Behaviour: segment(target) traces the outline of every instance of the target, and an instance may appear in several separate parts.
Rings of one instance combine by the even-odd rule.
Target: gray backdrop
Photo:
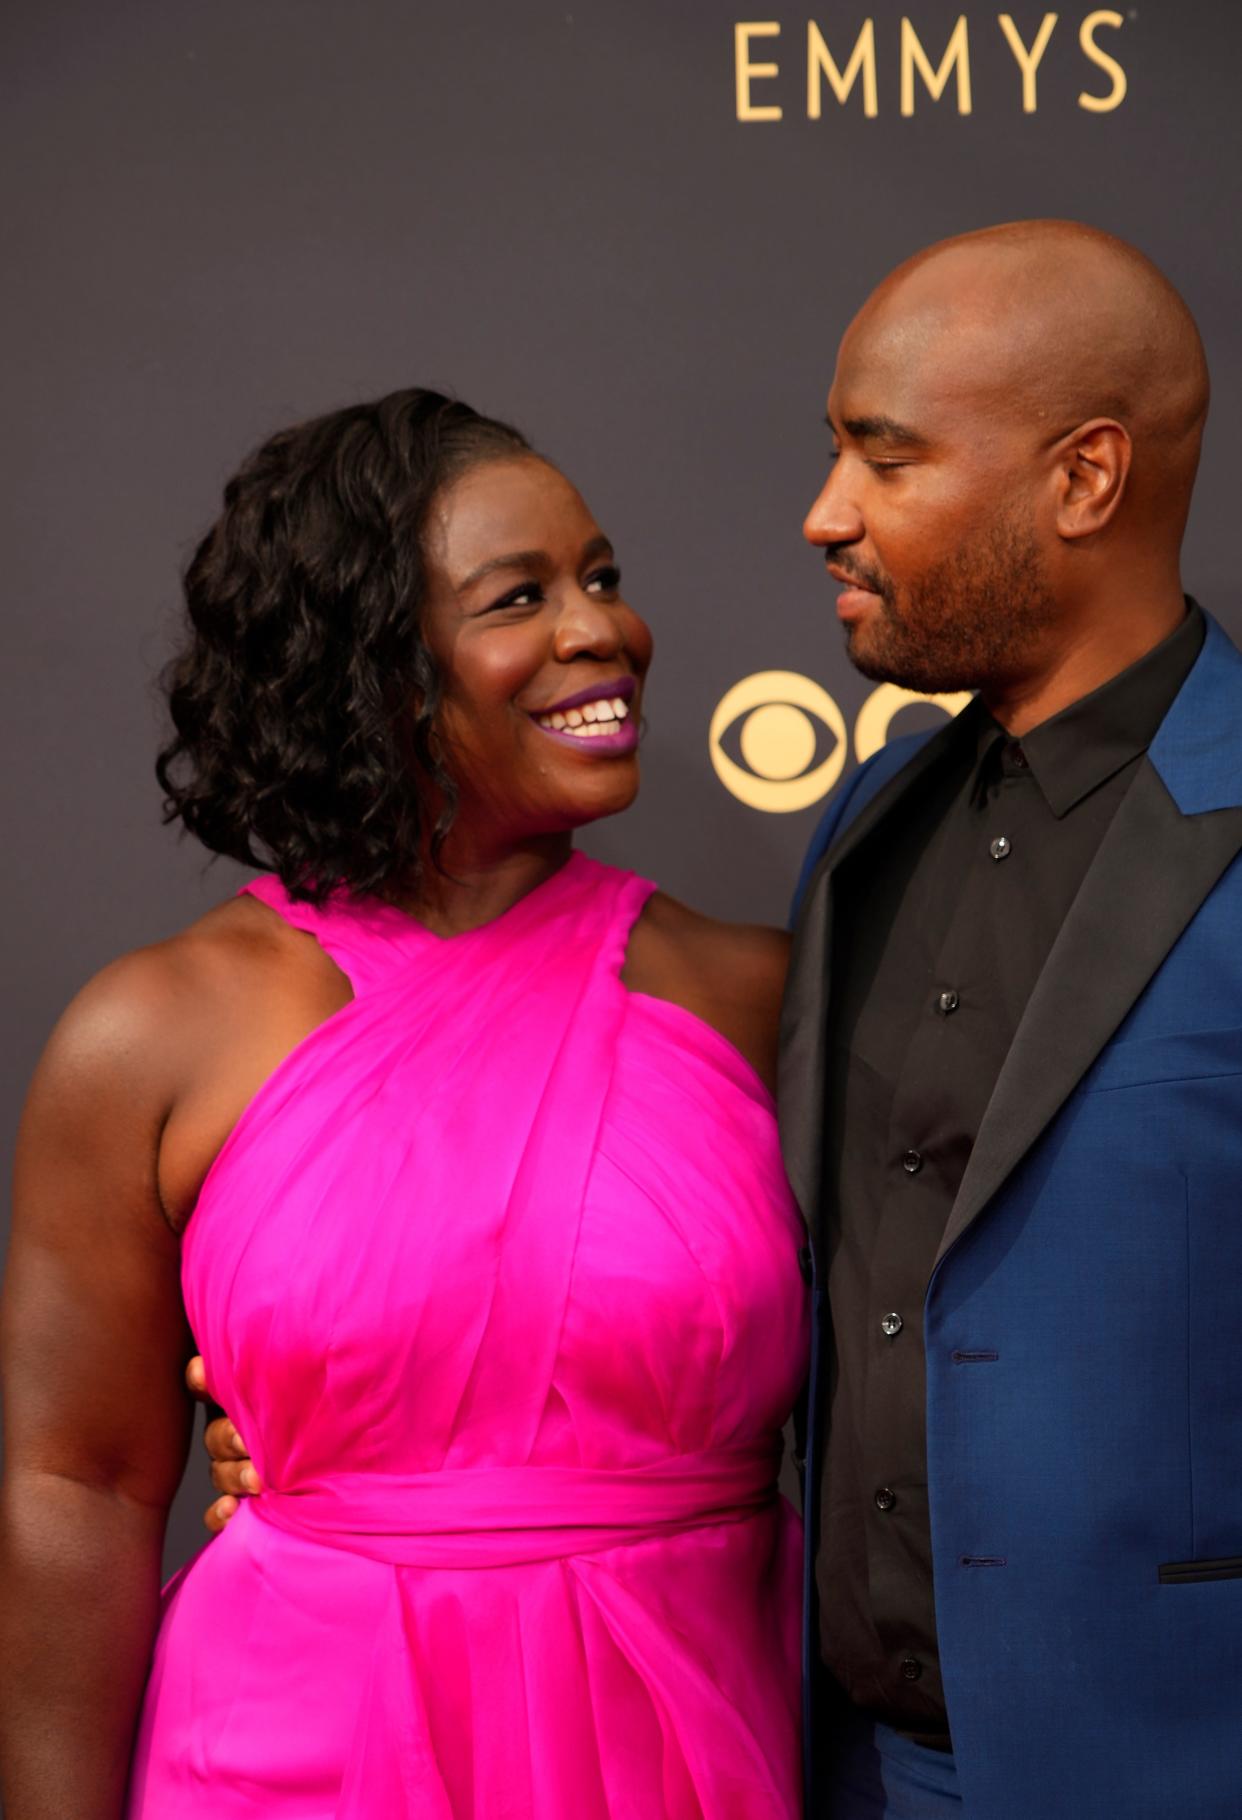
[[[1230,554],[1240,449],[1238,9],[1224,0],[1147,0],[1125,11],[1062,10],[1035,76],[1034,111],[1024,111],[1022,71],[995,12],[968,5],[969,113],[955,64],[935,101],[905,33],[913,112],[902,114],[902,6],[832,6],[812,14],[841,71],[870,18],[876,105],[868,118],[865,68],[844,105],[824,78],[819,119],[807,117],[808,7],[779,7],[756,21],[716,0],[107,0],[10,0],[2,26],[6,337],[3,728],[6,805],[4,1136],[7,1148],[25,1080],[57,1010],[104,960],[189,920],[241,878],[161,829],[151,761],[159,724],[151,687],[178,603],[178,571],[242,453],[281,423],[403,384],[436,384],[517,422],[577,480],[623,556],[628,593],[658,633],[641,806],[584,843],[717,914],[782,920],[798,856],[823,802],[785,813],[781,780],[756,809],[724,787],[707,749],[716,704],[742,679],[773,670],[819,679],[841,711],[848,741],[870,688],[846,668],[823,567],[798,536],[828,448],[821,415],[838,334],[874,280],[917,245],[986,222],[1042,213],[1085,217],[1136,241],[1170,273],[1200,318],[1215,373],[1216,401],[1185,565],[1190,586],[1238,634],[1242,619]],[[747,753],[778,772],[806,726],[787,710],[721,742],[744,773]],[[932,74],[960,15],[941,0],[904,0]],[[193,1547],[207,1483],[196,1460],[174,1516],[171,1559]],[[745,35],[745,61],[776,68],[738,84],[738,22],[770,28]],[[1044,10],[1022,6],[1011,17],[1023,45],[1035,44]],[[827,724],[818,733],[813,770],[835,745]]]

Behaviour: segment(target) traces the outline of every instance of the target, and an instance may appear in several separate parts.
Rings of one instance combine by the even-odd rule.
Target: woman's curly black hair
[[[189,636],[162,676],[175,733],[156,760],[166,821],[178,820],[213,852],[277,874],[292,897],[319,903],[335,888],[389,898],[416,881],[427,859],[437,859],[450,823],[455,792],[438,753],[434,727],[441,682],[419,626],[426,582],[422,542],[429,508],[443,486],[477,463],[532,452],[518,431],[431,390],[407,389],[282,430],[263,444],[225,486],[224,511],[198,547],[184,575]]]

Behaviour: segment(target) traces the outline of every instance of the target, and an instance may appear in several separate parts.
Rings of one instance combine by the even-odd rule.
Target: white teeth
[[[580,707],[554,711],[536,716],[537,724],[546,729],[570,734],[579,738],[591,738],[614,735],[629,715],[629,705],[622,696],[610,699],[601,699],[586,703]]]

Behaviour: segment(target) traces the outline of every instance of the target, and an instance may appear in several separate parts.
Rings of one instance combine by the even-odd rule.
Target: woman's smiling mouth
[[[636,685],[632,676],[609,680],[569,698],[545,711],[532,713],[531,717],[543,732],[564,742],[587,746],[600,755],[633,751],[638,743],[638,725],[631,717],[630,705]]]

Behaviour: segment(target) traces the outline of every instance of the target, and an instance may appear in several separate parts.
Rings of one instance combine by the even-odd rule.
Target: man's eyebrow
[[[458,590],[465,590],[490,575],[502,570],[543,571],[551,566],[551,559],[545,550],[525,550],[500,555],[482,563],[457,583]],[[601,534],[588,541],[579,560],[584,564],[600,556],[613,557],[613,547],[607,537]]]
[[[927,438],[917,431],[885,415],[868,415],[844,419],[843,424],[844,431],[857,441],[884,441],[914,447],[924,448],[929,446]],[[835,427],[829,417],[828,426],[835,431]]]

